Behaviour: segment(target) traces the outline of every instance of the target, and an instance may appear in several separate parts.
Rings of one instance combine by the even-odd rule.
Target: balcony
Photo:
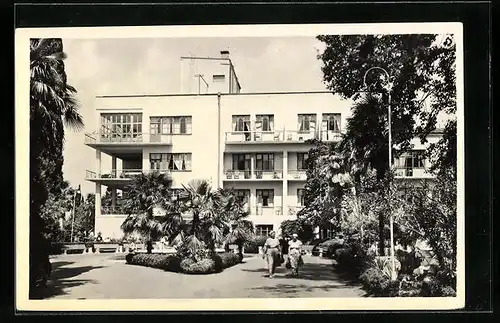
[[[339,142],[342,138],[342,133],[339,131],[321,131],[320,133],[320,137],[321,141],[328,142]]]
[[[401,167],[396,167],[395,170],[395,176],[396,178],[405,179],[405,178],[412,179],[429,179],[434,178],[434,176],[424,168]]]
[[[229,181],[234,181],[257,180],[261,180],[265,181],[270,180],[270,181],[279,180],[283,179],[283,170],[254,170],[253,174],[250,170],[225,170],[225,176],[224,180]]]
[[[135,176],[152,172],[157,171],[170,177],[170,170],[152,170],[132,169],[128,169],[120,170],[112,169],[110,170],[103,170],[99,175],[96,171],[86,170],[86,174],[85,179],[93,182],[97,182],[114,187],[122,187],[132,180]]]
[[[155,134],[145,133],[102,133],[97,131],[90,133],[86,133],[84,143],[92,147],[115,147],[140,146],[147,145],[151,146],[158,145],[172,145],[172,135]]]
[[[306,181],[307,179],[306,170],[304,169],[291,169],[289,170],[288,171],[288,178],[289,180],[302,181]]]
[[[127,213],[125,210],[124,206],[118,205],[114,206],[101,206],[101,215],[126,215]]]
[[[283,207],[281,206],[258,206],[254,208],[255,212],[254,214],[258,216],[282,216],[283,214]]]
[[[249,131],[245,132],[241,131],[225,132],[225,140],[226,144],[253,144],[286,143],[303,143],[307,140],[313,139],[317,137],[315,131],[307,131],[277,130],[275,131],[270,131],[266,132],[260,131],[259,132],[253,131]]]

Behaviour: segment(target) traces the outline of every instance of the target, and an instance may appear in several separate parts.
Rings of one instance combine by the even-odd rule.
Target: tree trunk
[[[380,256],[384,256],[385,254],[385,246],[384,227],[384,216],[383,212],[380,212],[379,215],[379,254]]]
[[[243,243],[242,241],[238,241],[237,244],[238,250],[238,254],[240,259],[240,263],[243,259]]]

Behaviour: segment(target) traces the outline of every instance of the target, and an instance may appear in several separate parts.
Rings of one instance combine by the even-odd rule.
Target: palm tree
[[[149,242],[157,239],[170,233],[177,228],[170,226],[178,218],[177,213],[178,206],[172,199],[172,192],[171,188],[172,180],[169,176],[159,172],[153,172],[145,174],[141,174],[137,176],[132,180],[131,184],[126,187],[124,196],[125,210],[128,215],[120,227],[125,234],[138,233]],[[157,216],[154,215],[153,210],[157,207],[165,209],[165,214]]]
[[[359,184],[361,180],[361,176],[366,174],[371,169],[376,170],[376,177],[378,182],[382,183],[385,178],[389,175],[388,162],[388,141],[387,112],[384,105],[380,103],[378,98],[372,94],[368,93],[359,101],[355,103],[352,109],[352,114],[347,123],[346,133],[340,144],[339,149],[344,157],[344,163],[349,169],[355,180],[355,183]],[[384,253],[384,231],[385,225],[384,212],[380,212],[378,216],[379,226],[379,251],[382,256]]]
[[[246,241],[250,241],[254,235],[253,228],[253,222],[247,220],[248,215],[248,211],[245,207],[236,197],[233,191],[234,190],[226,189],[220,192],[226,197],[225,202],[226,217],[229,221],[232,229],[226,236],[224,242],[227,245],[233,243],[237,245],[240,262],[243,258],[243,246]]]
[[[63,60],[68,56],[64,53],[61,39],[30,39],[30,46],[30,194],[30,298],[38,278],[40,265],[49,262],[47,250],[43,250],[42,246],[47,244],[42,235],[44,223],[40,215],[41,208],[45,203],[50,192],[59,189],[58,184],[62,182],[62,153],[64,138],[64,129],[65,125],[77,130],[83,127],[82,117],[77,113],[78,105],[74,97],[76,90],[67,83]]]
[[[186,237],[183,242],[184,248],[194,255],[202,249],[206,248],[210,251],[215,251],[216,244],[223,242],[223,235],[224,229],[228,227],[227,219],[225,215],[228,210],[227,196],[220,189],[213,191],[209,182],[205,180],[199,180],[195,179],[190,181],[187,185],[183,185],[184,191],[186,198],[183,203],[182,210],[186,218],[189,218],[188,226],[184,232]]]

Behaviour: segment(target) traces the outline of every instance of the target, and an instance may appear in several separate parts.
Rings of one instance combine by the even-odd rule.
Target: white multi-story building
[[[183,70],[181,77],[183,94],[98,96],[96,100],[96,117],[100,129],[86,135],[85,143],[96,150],[95,169],[87,170],[86,179],[95,183],[95,232],[101,232],[104,237],[121,237],[120,225],[126,217],[117,204],[117,190],[122,191],[131,180],[131,175],[152,170],[159,170],[170,174],[175,188],[180,188],[192,179],[205,179],[211,181],[213,187],[233,187],[239,196],[246,201],[250,212],[249,220],[254,222],[256,233],[265,235],[272,230],[278,230],[281,222],[288,219],[295,219],[297,211],[303,206],[304,187],[306,179],[305,162],[310,145],[306,141],[313,138],[334,142],[340,140],[340,135],[350,111],[351,102],[342,100],[328,92],[256,93],[240,93],[241,87],[227,52],[221,52],[221,58],[196,57],[182,58]],[[396,160],[396,166],[400,168],[398,175],[407,178],[420,178],[429,176],[425,171],[425,160],[419,157],[424,148],[417,139],[415,151]],[[111,189],[111,206],[101,207],[103,185]],[[112,164],[104,168],[101,162],[103,153],[111,156]],[[119,159],[122,168],[117,169]]]

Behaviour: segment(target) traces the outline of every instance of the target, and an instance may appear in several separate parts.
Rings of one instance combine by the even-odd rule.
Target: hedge
[[[182,273],[191,274],[211,274],[216,272],[216,264],[214,259],[210,259],[206,258],[196,262],[191,258],[186,258],[181,261],[180,265]]]
[[[129,264],[137,265],[155,268],[166,270],[166,271],[179,272],[181,271],[181,258],[176,255],[155,254],[137,253],[130,253],[126,255],[126,263]]]
[[[252,254],[256,254],[258,253],[258,249],[260,246],[264,246],[265,243],[268,237],[266,236],[254,236],[250,241],[246,241],[244,245],[245,253]]]
[[[176,255],[132,253],[128,253],[125,258],[127,264],[137,265],[161,269],[172,272],[178,272],[188,274],[209,274],[216,273],[233,266],[241,262],[239,255],[232,253],[215,254],[210,258],[206,258],[196,262],[190,258],[183,259]]]

